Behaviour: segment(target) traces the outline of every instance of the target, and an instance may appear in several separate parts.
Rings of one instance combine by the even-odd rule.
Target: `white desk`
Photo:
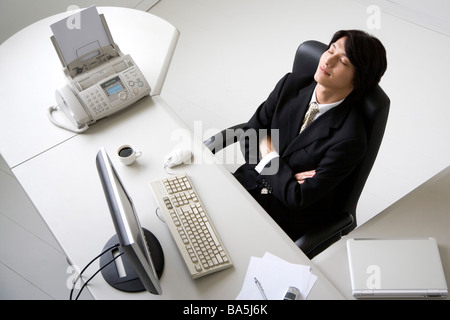
[[[101,146],[105,147],[134,202],[142,225],[152,231],[162,244],[165,257],[165,266],[161,281],[163,296],[156,296],[148,293],[126,294],[111,288],[99,274],[89,285],[89,290],[96,299],[234,299],[241,289],[251,256],[261,257],[268,251],[290,262],[312,266],[312,272],[319,277],[308,298],[315,299],[342,299],[341,295],[311,262],[281,230],[231,175],[220,165],[215,165],[210,153],[201,142],[192,138],[192,134],[159,95],[145,98],[133,107],[117,116],[100,121],[83,134],[74,135],[52,126],[45,117],[45,107],[52,102],[55,81],[40,81],[38,69],[33,67],[35,72],[27,72],[27,81],[37,86],[32,94],[40,96],[32,105],[33,98],[26,97],[27,103],[22,104],[16,99],[9,98],[7,109],[21,109],[9,112],[11,120],[7,127],[2,128],[1,150],[2,154],[71,262],[82,268],[101,251],[105,243],[114,233],[114,229],[95,165],[95,155]],[[182,136],[193,146],[195,163],[178,167],[173,171],[187,172],[191,178],[234,263],[234,267],[196,280],[191,279],[167,228],[155,215],[156,205],[149,186],[150,181],[168,176],[162,165],[164,156],[180,143]],[[106,9],[98,9],[104,12],[113,36],[123,52],[131,54],[149,79],[153,88],[162,84],[178,34],[174,28],[151,15],[126,9]],[[33,28],[39,29],[62,17],[58,15],[44,20],[26,29],[5,43],[0,58],[13,51],[12,44],[18,44],[37,34]],[[144,153],[136,163],[128,167],[121,165],[115,155],[116,148],[125,143],[133,145]],[[141,36],[134,38],[131,47],[125,46],[127,32],[120,38],[120,25],[126,25],[128,30],[135,25],[145,25],[147,20],[153,20],[145,30],[147,43],[143,43]],[[152,33],[161,34],[161,43],[166,45],[166,56],[146,62],[147,55],[143,51],[158,48],[150,39],[158,37]],[[27,69],[21,63],[21,59],[10,58],[10,66],[3,75],[13,77],[17,70]],[[37,54],[43,58],[47,52],[49,57],[43,61],[57,60],[56,54],[51,54],[47,46],[36,42]],[[2,79],[2,91],[18,95],[20,91],[6,79]],[[160,72],[155,80],[151,65],[156,63]],[[22,135],[12,143],[4,138],[3,131],[10,137]],[[21,120],[20,113],[28,114],[25,121]],[[96,271],[95,267],[86,274],[87,278]],[[37,129],[42,129],[43,133],[32,136]],[[49,62],[48,68],[53,65],[60,72],[59,67]],[[50,41],[47,34],[41,38]],[[157,30],[150,28],[159,25]],[[58,73],[52,70],[49,74]]]
[[[100,252],[105,243],[115,233],[95,166],[95,156],[101,145],[106,148],[128,191],[132,196],[142,224],[156,235],[163,247],[166,263],[161,282],[164,299],[234,299],[242,286],[250,256],[262,256],[267,250],[293,263],[310,264],[309,260],[300,251],[253,201],[228,172],[219,165],[207,164],[209,151],[203,150],[201,143],[196,142],[195,160],[204,164],[194,164],[177,167],[173,171],[188,173],[201,197],[234,263],[234,268],[196,280],[191,280],[166,226],[155,215],[156,204],[151,193],[149,182],[167,176],[162,166],[163,158],[178,142],[170,140],[171,135],[180,133],[189,136],[188,132],[172,113],[159,96],[146,99],[119,117],[109,119],[92,127],[89,132],[78,136],[28,161],[13,170],[17,177],[53,232],[71,261],[82,267]],[[124,294],[109,287],[100,276],[92,283],[91,291],[95,298],[103,299],[136,298],[157,298],[147,293],[136,294]],[[127,167],[120,164],[114,151],[123,143],[130,143],[144,153],[133,166]],[[320,276],[310,298],[340,298],[339,294],[314,266],[313,273]]]

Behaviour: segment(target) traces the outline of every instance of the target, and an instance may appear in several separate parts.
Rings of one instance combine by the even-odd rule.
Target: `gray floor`
[[[363,223],[450,164],[449,139],[450,109],[447,92],[450,87],[450,65],[446,63],[450,42],[448,35],[416,20],[419,15],[400,15],[396,12],[382,10],[377,21],[365,0],[320,1],[262,0],[162,0],[148,11],[163,18],[179,28],[181,34],[163,91],[161,95],[198,135],[204,136],[223,128],[247,120],[272,89],[276,82],[291,68],[293,55],[299,43],[311,39],[328,42],[333,32],[339,29],[350,28],[364,29],[378,36],[387,47],[389,68],[381,84],[392,100],[392,107],[384,141],[375,165],[358,206],[359,224]],[[62,251],[5,163],[0,160],[0,299],[67,299],[70,294],[66,284],[72,275]],[[48,0],[38,11],[41,17],[29,16],[18,17],[11,34],[36,20],[65,9],[53,8]],[[3,10],[7,1],[0,1]],[[82,298],[91,299],[87,292]],[[3,33],[1,41],[7,38]],[[47,12],[41,8],[48,6]]]

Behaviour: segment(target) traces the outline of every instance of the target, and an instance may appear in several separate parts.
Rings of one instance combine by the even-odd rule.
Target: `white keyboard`
[[[232,266],[232,262],[221,241],[190,180],[187,175],[180,175],[157,181],[151,183],[151,187],[155,198],[160,208],[164,215],[165,220],[183,258],[193,279],[228,268]]]

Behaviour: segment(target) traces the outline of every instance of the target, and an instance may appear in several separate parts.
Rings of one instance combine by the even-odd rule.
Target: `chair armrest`
[[[354,218],[349,212],[343,212],[338,214],[336,218],[309,231],[295,241],[295,244],[311,259],[330,245],[340,239],[343,234],[343,231],[353,224]]]
[[[210,151],[214,154],[219,151],[236,142],[239,140],[239,137],[243,131],[241,130],[247,123],[243,123],[236,125],[221,131],[208,139],[204,141],[204,145],[209,148]]]

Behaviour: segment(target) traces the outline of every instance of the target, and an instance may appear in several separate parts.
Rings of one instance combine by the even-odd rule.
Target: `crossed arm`
[[[259,144],[260,151],[262,156],[263,157],[273,151],[276,151],[272,144],[270,136],[265,136],[267,137],[262,138]],[[307,179],[314,177],[315,173],[316,173],[314,169],[309,171],[301,172],[295,174],[294,176],[299,184],[304,184],[306,178]]]

